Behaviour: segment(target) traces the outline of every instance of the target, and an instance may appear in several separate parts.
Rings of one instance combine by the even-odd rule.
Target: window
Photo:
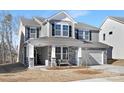
[[[34,27],[30,27],[30,38],[36,38],[37,32],[36,34],[37,29]]]
[[[68,25],[63,25],[63,36],[68,36],[69,32],[68,34],[69,31],[69,29]]]
[[[53,24],[55,25],[51,27],[55,28],[51,31],[54,31],[52,32],[53,36],[67,36],[65,37],[69,36],[69,25],[65,24],[61,23],[63,24],[59,23],[55,23],[57,24]]]
[[[75,32],[76,38],[82,40],[89,40],[90,36],[90,32],[89,31],[77,30],[76,28]]]
[[[31,33],[35,33],[36,29],[32,28],[30,29]]]
[[[56,59],[61,59],[61,47],[56,47]]]
[[[68,47],[56,47],[56,57],[57,61],[59,59],[68,59]]]
[[[61,34],[61,25],[56,24],[55,27],[55,34],[56,36],[60,36]]]
[[[110,33],[109,31],[109,35],[112,35],[113,34],[112,30]]]
[[[89,40],[89,31],[85,31],[85,40]]]
[[[68,59],[68,48],[67,47],[63,47],[63,59]]]
[[[103,40],[105,40],[105,34],[103,34]]]
[[[82,41],[83,37],[83,32],[84,31],[80,30],[78,32],[78,39],[81,39]]]

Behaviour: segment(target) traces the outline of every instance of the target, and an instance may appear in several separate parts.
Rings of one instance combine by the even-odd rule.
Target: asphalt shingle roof
[[[35,21],[32,19],[28,19],[23,17],[22,16],[21,21],[24,26],[40,26],[40,24],[39,24]]]
[[[86,30],[93,30],[97,31],[95,30],[99,31],[100,29],[96,27],[83,23],[77,22],[79,23],[75,24],[75,28],[79,29],[77,28],[81,29]]]
[[[109,18],[116,21],[124,24],[124,17],[121,17],[109,16]]]
[[[35,46],[51,46],[51,45],[55,46],[59,45],[60,46],[72,46],[86,48],[106,48],[104,49],[111,47],[105,44],[103,44],[99,42],[86,42],[71,38],[67,38],[57,37],[41,37],[36,39],[31,39],[27,42],[30,43]]]

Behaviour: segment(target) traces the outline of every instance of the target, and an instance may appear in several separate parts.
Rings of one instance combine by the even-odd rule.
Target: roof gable
[[[38,26],[39,27],[41,25],[39,24],[35,21],[31,19],[29,19],[22,17],[20,20],[24,26]]]
[[[119,17],[109,16],[108,18],[113,20],[117,22],[119,22],[123,24],[124,24],[124,17]]]
[[[76,23],[76,22],[70,15],[63,11],[60,12],[54,15],[47,19],[48,20],[57,20],[70,21]]]

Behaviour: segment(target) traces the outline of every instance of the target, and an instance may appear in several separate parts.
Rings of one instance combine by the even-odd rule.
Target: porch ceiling
[[[75,47],[90,48],[109,48],[109,46],[98,42],[99,43],[88,42],[84,42],[76,39],[70,38],[68,38],[64,37],[66,38],[58,37],[39,37],[41,38],[33,39],[29,40],[28,43],[30,43],[35,46],[39,47],[48,46],[71,46]]]

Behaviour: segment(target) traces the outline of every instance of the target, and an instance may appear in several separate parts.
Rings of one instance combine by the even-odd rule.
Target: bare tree
[[[16,54],[16,49],[15,45],[16,46],[13,42],[14,38],[17,34],[16,35],[17,31],[17,25],[14,23],[16,22],[15,19],[10,13],[2,12],[0,15],[1,19],[0,20],[0,33],[1,39],[0,37],[1,44],[0,42],[1,49],[0,54],[2,58],[1,63],[9,63],[7,62],[12,63],[14,63],[15,59],[14,61]]]

